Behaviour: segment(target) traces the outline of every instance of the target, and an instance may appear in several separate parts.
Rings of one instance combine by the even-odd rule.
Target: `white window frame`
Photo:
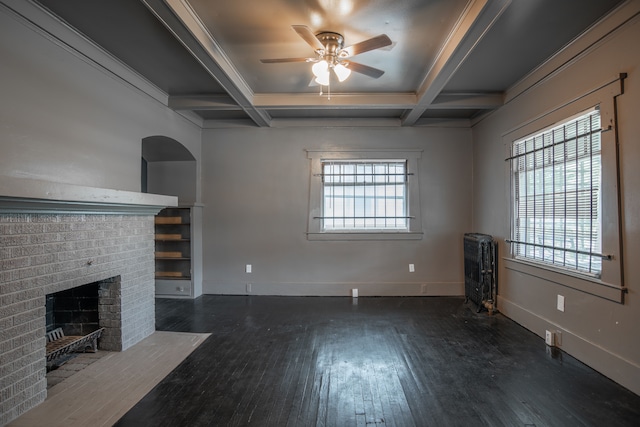
[[[307,150],[307,156],[310,160],[311,165],[307,238],[311,240],[389,240],[422,239],[422,221],[420,211],[420,197],[418,165],[422,150],[418,149],[388,150],[362,150],[331,151],[323,150]],[[408,224],[407,229],[386,229],[382,228],[370,229],[357,229],[323,230],[323,196],[322,166],[323,162],[338,161],[365,161],[368,160],[376,161],[391,160],[406,161],[408,177],[406,188],[406,213]]]
[[[509,255],[504,258],[506,268],[557,283],[623,304],[625,291],[622,273],[622,258],[619,200],[619,186],[618,181],[619,169],[615,114],[615,97],[622,93],[622,79],[616,79],[572,101],[551,110],[525,123],[503,135],[507,162],[506,170],[509,189],[510,220],[508,233]],[[600,198],[601,244],[600,253],[608,257],[602,260],[602,270],[599,275],[587,274],[546,263],[517,257],[514,250],[514,227],[515,209],[511,157],[511,148],[514,141],[518,141],[564,122],[592,108],[599,108],[601,124],[601,175]]]

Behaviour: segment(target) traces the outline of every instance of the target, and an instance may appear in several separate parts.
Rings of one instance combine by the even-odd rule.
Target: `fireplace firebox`
[[[99,325],[98,302],[99,300],[98,293],[100,286],[99,282],[93,283],[50,294],[46,296],[46,331],[49,332],[57,328],[61,328],[66,335],[86,335],[98,329]]]

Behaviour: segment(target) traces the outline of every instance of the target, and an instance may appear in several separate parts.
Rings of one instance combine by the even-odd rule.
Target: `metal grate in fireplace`
[[[65,363],[72,351],[84,351],[87,347],[94,351],[98,349],[96,343],[104,331],[107,337],[114,334],[114,329],[118,329],[119,323],[118,319],[113,317],[119,310],[114,309],[120,302],[120,277],[115,277],[108,279],[91,283],[47,295],[45,300],[46,310],[47,353],[48,370],[52,370]],[[81,345],[84,341],[88,341],[89,345]]]

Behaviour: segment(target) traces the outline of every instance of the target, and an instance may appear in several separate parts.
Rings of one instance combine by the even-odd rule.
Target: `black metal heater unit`
[[[492,236],[484,234],[474,233],[464,233],[464,260],[465,282],[465,303],[471,300],[477,307],[477,313],[484,309],[492,313],[496,311],[497,277],[496,273],[497,265],[497,259],[496,244]]]

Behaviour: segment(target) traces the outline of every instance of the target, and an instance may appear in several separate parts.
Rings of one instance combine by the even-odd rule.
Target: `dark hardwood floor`
[[[404,298],[278,297],[244,296],[204,296],[194,301],[157,299],[157,330],[192,332],[211,332],[211,336],[153,390],[118,422],[119,426],[502,426],[640,426],[640,397],[620,386],[564,353],[547,347],[542,339],[501,315],[477,314],[459,298],[410,297]]]

